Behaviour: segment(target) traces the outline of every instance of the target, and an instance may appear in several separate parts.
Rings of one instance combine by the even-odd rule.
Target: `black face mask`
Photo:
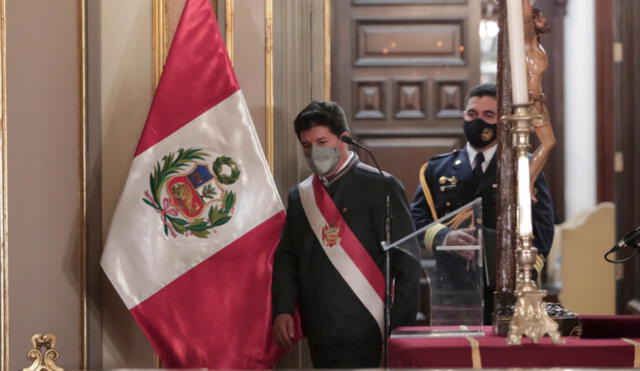
[[[497,124],[489,124],[479,118],[472,121],[464,121],[463,130],[464,128],[464,133],[469,143],[473,146],[477,148],[482,148],[493,142],[496,137],[496,130]]]

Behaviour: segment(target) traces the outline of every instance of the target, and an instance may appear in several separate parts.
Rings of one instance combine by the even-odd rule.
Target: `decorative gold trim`
[[[273,174],[274,172],[274,99],[273,61],[273,0],[265,0],[265,86],[266,126],[266,152],[267,162]]]
[[[87,160],[86,156],[87,146],[86,142],[87,120],[87,39],[86,0],[78,0],[79,16],[79,67],[80,71],[79,86],[79,99],[80,101],[79,114],[80,172],[80,211],[81,215],[80,226],[80,283],[81,301],[80,334],[81,338],[80,347],[80,369],[86,369],[88,365],[88,356],[87,352],[88,346],[88,333],[87,324],[88,320],[87,299],[87,268],[86,270],[87,248],[86,244],[87,212],[86,204],[87,196]]]
[[[434,252],[434,248],[433,243],[436,236],[440,231],[446,228],[446,226],[439,223],[427,229],[424,238],[424,243],[426,251],[429,256],[433,256]]]
[[[6,77],[6,0],[0,0],[0,102],[0,151],[2,157],[0,159],[0,194],[0,289],[1,293],[0,314],[0,330],[2,338],[0,348],[0,365],[3,370],[9,370],[9,316],[8,275],[8,226],[7,197],[7,107],[6,93],[7,91]]]
[[[425,196],[426,201],[429,207],[432,217],[434,221],[438,219],[437,213],[432,195],[429,187],[427,183],[425,174],[429,164],[428,160],[421,167],[419,171],[419,179],[423,193]]]
[[[21,370],[26,371],[64,371],[64,369],[57,366],[54,361],[59,358],[59,352],[55,349],[56,341],[56,336],[52,334],[35,334],[31,337],[32,349],[27,354],[27,358],[33,361],[32,365]],[[45,349],[44,354],[41,349],[41,348]]]
[[[631,345],[634,346],[634,361],[633,367],[636,368],[640,368],[640,343],[628,338],[620,338],[625,342],[626,342]]]
[[[152,25],[152,43],[154,66],[154,71],[153,88],[157,87],[164,65],[167,46],[166,45],[166,36],[167,32],[166,25],[166,13],[165,0],[153,0],[152,11],[153,24]]]
[[[166,13],[165,0],[153,0],[152,9],[152,48],[154,77],[153,80],[153,90],[155,91],[160,79],[164,65],[167,46],[166,45],[167,30],[166,21]],[[160,362],[159,357],[154,351],[153,358],[153,362],[156,368],[160,368]]]
[[[545,258],[541,255],[537,255],[536,257],[536,261],[534,265],[534,269],[538,272],[538,277],[540,277],[540,275],[544,267],[545,262]]]
[[[163,368],[163,364],[162,361],[157,353],[154,352],[153,363],[154,364],[154,368],[159,369]]]
[[[331,100],[331,0],[324,0],[323,7],[323,15],[324,37],[324,76],[323,96],[325,100]]]
[[[234,0],[225,0],[225,41],[228,55],[232,64],[233,64],[234,60],[234,22]]]
[[[470,336],[468,336],[465,338],[469,341],[471,348],[472,368],[477,369],[481,369],[482,367],[481,356],[479,342],[474,338]]]
[[[571,337],[575,337],[580,338],[582,335],[582,327],[579,325],[577,325],[570,331],[569,336]]]

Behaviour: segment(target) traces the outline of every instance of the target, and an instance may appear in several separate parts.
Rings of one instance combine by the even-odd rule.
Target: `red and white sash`
[[[362,244],[347,225],[335,204],[316,175],[308,178],[298,186],[303,208],[310,225],[316,237],[330,261],[377,322],[382,333],[383,329],[384,307],[384,293],[385,281],[382,273]]]

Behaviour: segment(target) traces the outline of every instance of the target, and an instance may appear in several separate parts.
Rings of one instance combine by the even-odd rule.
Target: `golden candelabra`
[[[514,105],[514,114],[503,117],[503,120],[510,121],[513,138],[513,147],[516,152],[517,170],[516,174],[517,188],[517,231],[516,268],[516,286],[515,291],[516,303],[513,316],[509,324],[507,343],[511,345],[520,345],[523,334],[528,337],[535,343],[547,333],[556,344],[564,342],[558,330],[558,323],[551,319],[547,313],[545,304],[542,300],[546,294],[546,290],[540,290],[532,279],[531,272],[536,261],[537,250],[532,243],[533,239],[531,213],[531,199],[529,161],[527,152],[530,147],[529,138],[530,134],[533,130],[532,122],[537,116],[530,114],[531,104]]]

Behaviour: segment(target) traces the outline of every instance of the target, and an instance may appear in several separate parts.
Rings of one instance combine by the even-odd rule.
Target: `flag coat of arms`
[[[158,354],[167,367],[250,368],[271,368],[279,350],[273,343],[271,331],[271,276],[274,253],[284,221],[284,212],[245,101],[228,58],[209,0],[187,0],[123,190],[112,221],[101,262],[104,271]]]

